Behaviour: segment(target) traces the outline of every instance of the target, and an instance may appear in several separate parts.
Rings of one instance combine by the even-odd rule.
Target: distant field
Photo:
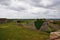
[[[59,21],[55,21],[60,27],[60,19]]]
[[[0,24],[0,40],[47,40],[49,38],[49,34],[44,32],[36,31],[38,30],[33,30],[21,27],[22,26],[15,25],[17,24],[10,22],[12,23]]]
[[[60,20],[54,20],[54,22],[52,22],[60,26]]]

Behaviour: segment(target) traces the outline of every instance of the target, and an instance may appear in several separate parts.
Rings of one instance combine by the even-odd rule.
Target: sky
[[[55,19],[59,18],[57,19],[60,19],[60,0],[0,0],[0,18],[4,18],[15,19],[38,19],[42,18],[53,19],[54,18]]]

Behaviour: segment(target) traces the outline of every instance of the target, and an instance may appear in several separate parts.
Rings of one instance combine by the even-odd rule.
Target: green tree
[[[37,19],[34,23],[37,30],[39,30],[42,25],[44,21],[41,19]]]

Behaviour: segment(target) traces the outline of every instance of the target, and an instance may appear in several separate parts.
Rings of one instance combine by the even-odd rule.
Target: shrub
[[[39,30],[42,25],[44,21],[41,19],[37,19],[34,23],[37,30]]]

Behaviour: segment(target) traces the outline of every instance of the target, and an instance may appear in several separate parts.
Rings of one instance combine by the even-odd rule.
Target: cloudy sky
[[[60,14],[59,16],[60,12],[60,0],[0,0],[0,18],[13,18],[17,19],[15,18],[24,19],[35,19],[40,18],[38,19],[43,18],[60,18]]]

